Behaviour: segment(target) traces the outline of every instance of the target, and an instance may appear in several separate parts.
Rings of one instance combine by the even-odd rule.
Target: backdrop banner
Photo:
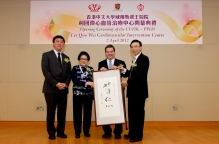
[[[138,39],[144,44],[203,44],[202,35],[202,0],[197,0],[195,1],[31,1],[30,20],[30,44],[51,44],[52,37],[56,35],[62,35],[65,39],[67,44],[129,44],[134,39]]]

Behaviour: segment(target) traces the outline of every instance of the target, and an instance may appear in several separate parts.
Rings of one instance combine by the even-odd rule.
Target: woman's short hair
[[[90,59],[90,58],[89,54],[85,51],[81,51],[78,56],[78,62],[83,54],[84,55],[87,56],[88,62]]]

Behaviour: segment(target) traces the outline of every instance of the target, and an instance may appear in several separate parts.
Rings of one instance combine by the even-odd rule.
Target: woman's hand
[[[87,85],[91,86],[92,89],[94,87],[94,83],[92,82],[87,82]]]

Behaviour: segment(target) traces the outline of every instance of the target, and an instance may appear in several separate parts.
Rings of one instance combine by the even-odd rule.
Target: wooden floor
[[[66,139],[57,138],[56,140],[49,140],[48,137],[45,126],[45,122],[0,122],[0,144],[128,144],[130,140],[122,138],[118,140],[113,137],[106,139],[102,139],[101,137],[103,133],[101,126],[96,127],[93,121],[90,132],[91,136],[90,138],[85,137],[81,133],[81,138],[77,139],[75,137],[72,122],[66,122],[66,130],[65,132],[69,137]],[[219,144],[219,122],[145,122],[144,132],[144,136],[142,141],[134,144]],[[122,136],[128,132],[124,125],[124,130]]]

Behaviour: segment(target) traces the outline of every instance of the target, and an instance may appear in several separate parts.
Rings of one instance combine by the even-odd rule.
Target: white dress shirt
[[[115,59],[114,57],[112,60],[111,58],[112,67],[114,65]],[[110,61],[111,60],[107,59],[107,64],[109,69],[109,65]]]
[[[60,58],[62,63],[62,53],[61,52],[57,52],[54,48],[53,50],[55,53],[58,60],[58,53],[60,53]]]

